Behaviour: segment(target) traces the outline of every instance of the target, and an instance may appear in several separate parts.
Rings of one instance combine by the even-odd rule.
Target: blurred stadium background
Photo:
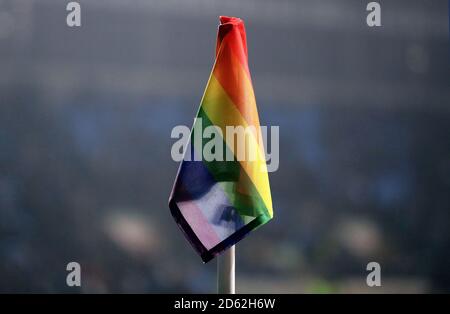
[[[215,261],[203,265],[170,216],[167,201],[178,165],[170,159],[171,129],[178,124],[191,125],[213,62],[218,15],[234,15],[246,19],[250,64],[262,125],[280,125],[280,169],[270,175],[276,219],[237,245],[237,291],[261,293],[346,292],[450,292],[450,101],[448,1],[381,1],[383,27],[370,29],[365,23],[367,1],[183,0],[80,0],[83,24],[79,29],[66,27],[66,1],[34,0],[0,0],[0,292],[215,292]],[[367,288],[365,265],[372,260],[382,264],[382,288]],[[82,265],[82,288],[66,287],[66,263],[76,261]]]

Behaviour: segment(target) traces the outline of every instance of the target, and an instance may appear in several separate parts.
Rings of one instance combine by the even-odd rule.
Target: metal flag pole
[[[218,256],[217,261],[217,285],[219,294],[235,294],[235,247],[234,245],[228,249],[220,255]]]

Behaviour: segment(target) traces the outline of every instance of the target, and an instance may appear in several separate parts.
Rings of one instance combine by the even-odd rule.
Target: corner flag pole
[[[228,249],[220,255],[217,259],[217,285],[219,294],[235,294],[235,247],[234,245]]]

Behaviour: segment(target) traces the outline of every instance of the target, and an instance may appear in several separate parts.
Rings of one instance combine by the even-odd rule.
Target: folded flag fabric
[[[239,241],[251,231],[268,222],[273,216],[272,202],[258,113],[248,65],[248,56],[244,21],[238,18],[221,16],[218,31],[215,62],[202,99],[185,152],[184,159],[180,165],[169,200],[169,205],[172,215],[189,241],[199,254],[205,263]],[[212,125],[216,130],[210,137],[217,136],[215,143],[219,140],[220,146],[211,149],[210,139],[200,135]],[[247,130],[244,141],[240,141],[233,135],[229,137],[229,127]],[[214,154],[223,151],[223,158],[204,158],[203,154],[205,149],[210,149]],[[240,154],[239,149],[244,150],[245,154]]]

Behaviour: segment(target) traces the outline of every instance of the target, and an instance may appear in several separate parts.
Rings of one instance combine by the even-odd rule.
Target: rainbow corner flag
[[[251,231],[268,222],[273,216],[271,195],[258,115],[249,69],[245,27],[243,20],[238,18],[221,16],[218,31],[215,62],[200,105],[182,161],[179,168],[169,200],[169,205],[172,215],[189,241],[205,263],[239,241]],[[232,158],[199,158],[207,147],[209,138],[205,139],[196,135],[196,130],[200,130],[201,135],[210,126],[218,130],[216,134],[222,134],[219,139],[223,154]],[[247,153],[253,154],[254,158],[239,158],[237,151],[239,146],[234,137],[227,134],[228,127],[243,128],[251,131],[243,144]]]

